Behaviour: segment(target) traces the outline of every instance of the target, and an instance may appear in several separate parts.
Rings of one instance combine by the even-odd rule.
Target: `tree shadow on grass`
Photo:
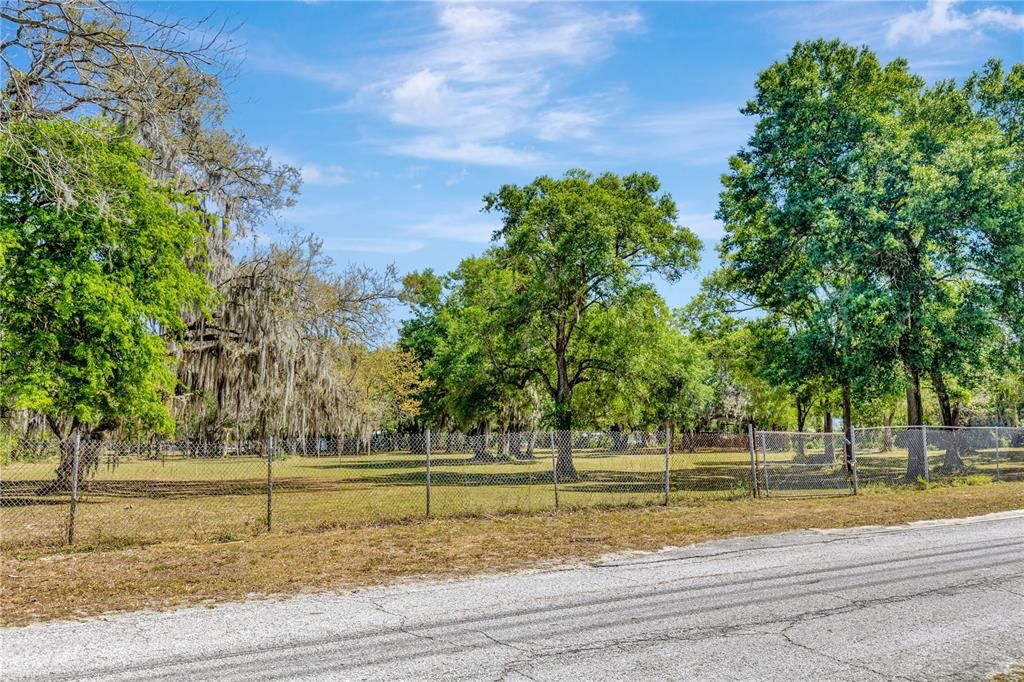
[[[229,496],[262,496],[266,494],[267,480],[259,475],[248,478],[224,479],[161,480],[157,479],[131,480],[91,479],[83,482],[80,489],[82,501],[99,501],[104,498],[189,499]],[[274,476],[273,488],[276,493],[303,492],[378,491],[389,488],[426,487],[426,472],[424,468],[381,467],[358,475],[335,477],[295,476]],[[432,483],[436,486],[478,488],[495,487],[552,486],[555,480],[551,470],[541,471],[516,467],[513,471],[453,471],[440,468],[432,471]],[[665,485],[662,471],[583,470],[573,478],[560,477],[559,484],[581,492],[616,493],[660,489]],[[670,477],[670,488],[676,490],[729,490],[745,484],[747,467],[732,462],[729,466],[689,468],[673,471]],[[68,494],[39,495],[49,480],[0,481],[0,506],[59,505],[68,503]],[[467,463],[463,460],[447,460],[458,467]]]
[[[416,459],[391,459],[352,461],[338,461],[319,463],[307,463],[292,465],[297,468],[320,470],[331,470],[335,469],[354,470],[394,469],[398,468],[413,469],[425,469],[425,457]],[[526,459],[501,459],[483,460],[473,459],[470,454],[463,458],[444,457],[440,458],[431,456],[431,467],[480,466],[507,465],[515,466],[533,465],[540,461],[545,461],[540,458]]]
[[[39,490],[48,485],[52,484],[52,479],[45,480],[28,480],[0,481],[0,508],[13,508],[29,506],[65,505],[69,504],[69,493],[65,492],[47,495],[38,495]]]

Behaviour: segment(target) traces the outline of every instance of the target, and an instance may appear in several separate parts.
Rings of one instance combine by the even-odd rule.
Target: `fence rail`
[[[747,433],[573,432],[378,434],[363,440],[330,436],[233,442],[85,439],[73,442],[22,439],[0,455],[0,545],[4,550],[74,543],[119,544],[175,539],[230,539],[264,531],[368,524],[430,516],[459,516],[595,506],[669,504],[683,499],[854,493],[860,487],[898,484],[912,478],[960,473],[979,474],[997,480],[1024,479],[1024,429],[996,427],[946,429],[937,427],[857,427],[848,448],[844,434],[751,431]]]

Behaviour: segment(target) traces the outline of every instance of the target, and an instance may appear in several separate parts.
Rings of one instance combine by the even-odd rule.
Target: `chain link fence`
[[[854,429],[858,473],[862,485],[894,485],[905,481],[908,477],[928,481],[937,476],[965,473],[986,476],[994,480],[1024,480],[1024,428],[988,426],[974,427],[867,427]]]
[[[50,547],[68,543],[113,546],[180,539],[229,541],[259,532],[363,525],[435,516],[466,516],[605,506],[635,506],[750,495],[848,494],[860,487],[906,483],[914,461],[928,461],[921,478],[967,473],[999,480],[1024,480],[1024,429],[985,427],[960,429],[881,427],[855,429],[849,466],[844,434],[776,432],[714,433],[613,431],[380,434],[363,439],[331,436],[227,442],[163,441],[154,439],[57,441],[23,439],[0,453],[0,548],[9,549]]]
[[[809,495],[827,493],[855,493],[857,489],[856,468],[852,459],[848,458],[847,439],[843,433],[826,433],[757,431],[754,444],[757,464],[760,472],[758,479],[763,495]]]

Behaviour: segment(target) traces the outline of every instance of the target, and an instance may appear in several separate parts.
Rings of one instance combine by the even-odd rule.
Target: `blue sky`
[[[305,182],[299,203],[262,231],[295,228],[318,235],[336,264],[365,263],[379,268],[393,262],[403,271],[430,267],[447,272],[465,256],[483,251],[496,224],[493,216],[480,213],[481,196],[505,183],[524,183],[541,174],[558,175],[573,167],[621,172],[653,171],[679,204],[681,221],[705,240],[704,271],[715,266],[714,246],[722,230],[714,218],[720,179],[730,154],[742,145],[752,125],[737,111],[750,96],[757,73],[786,54],[795,41],[823,37],[870,45],[885,61],[901,55],[926,79],[963,78],[992,56],[1013,64],[1024,61],[1024,5],[986,3],[744,3],[453,4],[313,2],[168,5],[168,13],[212,14],[232,26],[241,62],[227,88],[232,109],[227,122],[277,158],[301,168]],[[658,286],[672,306],[683,305],[699,287],[700,273],[679,283]]]

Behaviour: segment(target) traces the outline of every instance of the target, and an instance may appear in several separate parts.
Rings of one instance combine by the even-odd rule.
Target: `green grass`
[[[204,540],[266,531],[266,461],[255,457],[188,459],[178,454],[165,460],[122,457],[116,461],[106,456],[81,487],[76,524],[76,539],[101,545],[185,538]],[[275,530],[361,525],[423,517],[426,510],[426,471],[424,454],[401,453],[332,457],[286,457],[273,462],[273,526]],[[478,463],[468,453],[437,453],[431,457],[431,513],[435,516],[466,516],[555,509],[551,453],[541,453],[533,460]],[[579,477],[559,482],[559,507],[642,505],[664,501],[664,453],[653,448],[633,454],[578,450],[574,457]],[[8,548],[59,544],[66,531],[68,513],[67,494],[42,495],[38,493],[53,476],[55,459],[29,463],[16,463],[0,468],[4,505],[0,509],[1,545]],[[746,453],[701,453],[672,456],[671,497],[677,499],[689,496],[724,497],[744,495],[750,460]]]
[[[209,540],[246,537],[267,531],[267,461],[256,457],[187,458],[175,451],[162,460],[104,453],[96,470],[82,483],[76,520],[76,541],[100,547],[180,539]],[[355,526],[422,518],[426,510],[425,455],[401,451],[388,454],[280,458],[273,462],[273,530],[284,530]],[[433,452],[431,472],[431,514],[438,517],[544,511],[556,508],[550,451],[538,451],[535,460],[476,463],[468,453]],[[627,454],[598,450],[575,450],[576,479],[559,481],[558,502],[561,508],[659,505],[664,499],[664,452],[654,447]],[[54,458],[35,462],[11,462],[0,467],[0,549],[55,546],[64,542],[68,519],[68,494],[39,494],[57,467]],[[678,453],[671,456],[670,501],[740,497],[748,494],[750,463],[747,451]],[[849,491],[841,465],[792,466],[794,452],[772,452],[767,454],[774,494],[843,493]],[[859,455],[861,487],[886,486],[901,482],[906,460],[905,451]],[[1001,474],[1004,478],[1024,477],[1024,450],[1002,453]],[[995,475],[991,454],[982,451],[968,461],[976,481]],[[932,450],[933,467],[941,465],[941,452]]]

